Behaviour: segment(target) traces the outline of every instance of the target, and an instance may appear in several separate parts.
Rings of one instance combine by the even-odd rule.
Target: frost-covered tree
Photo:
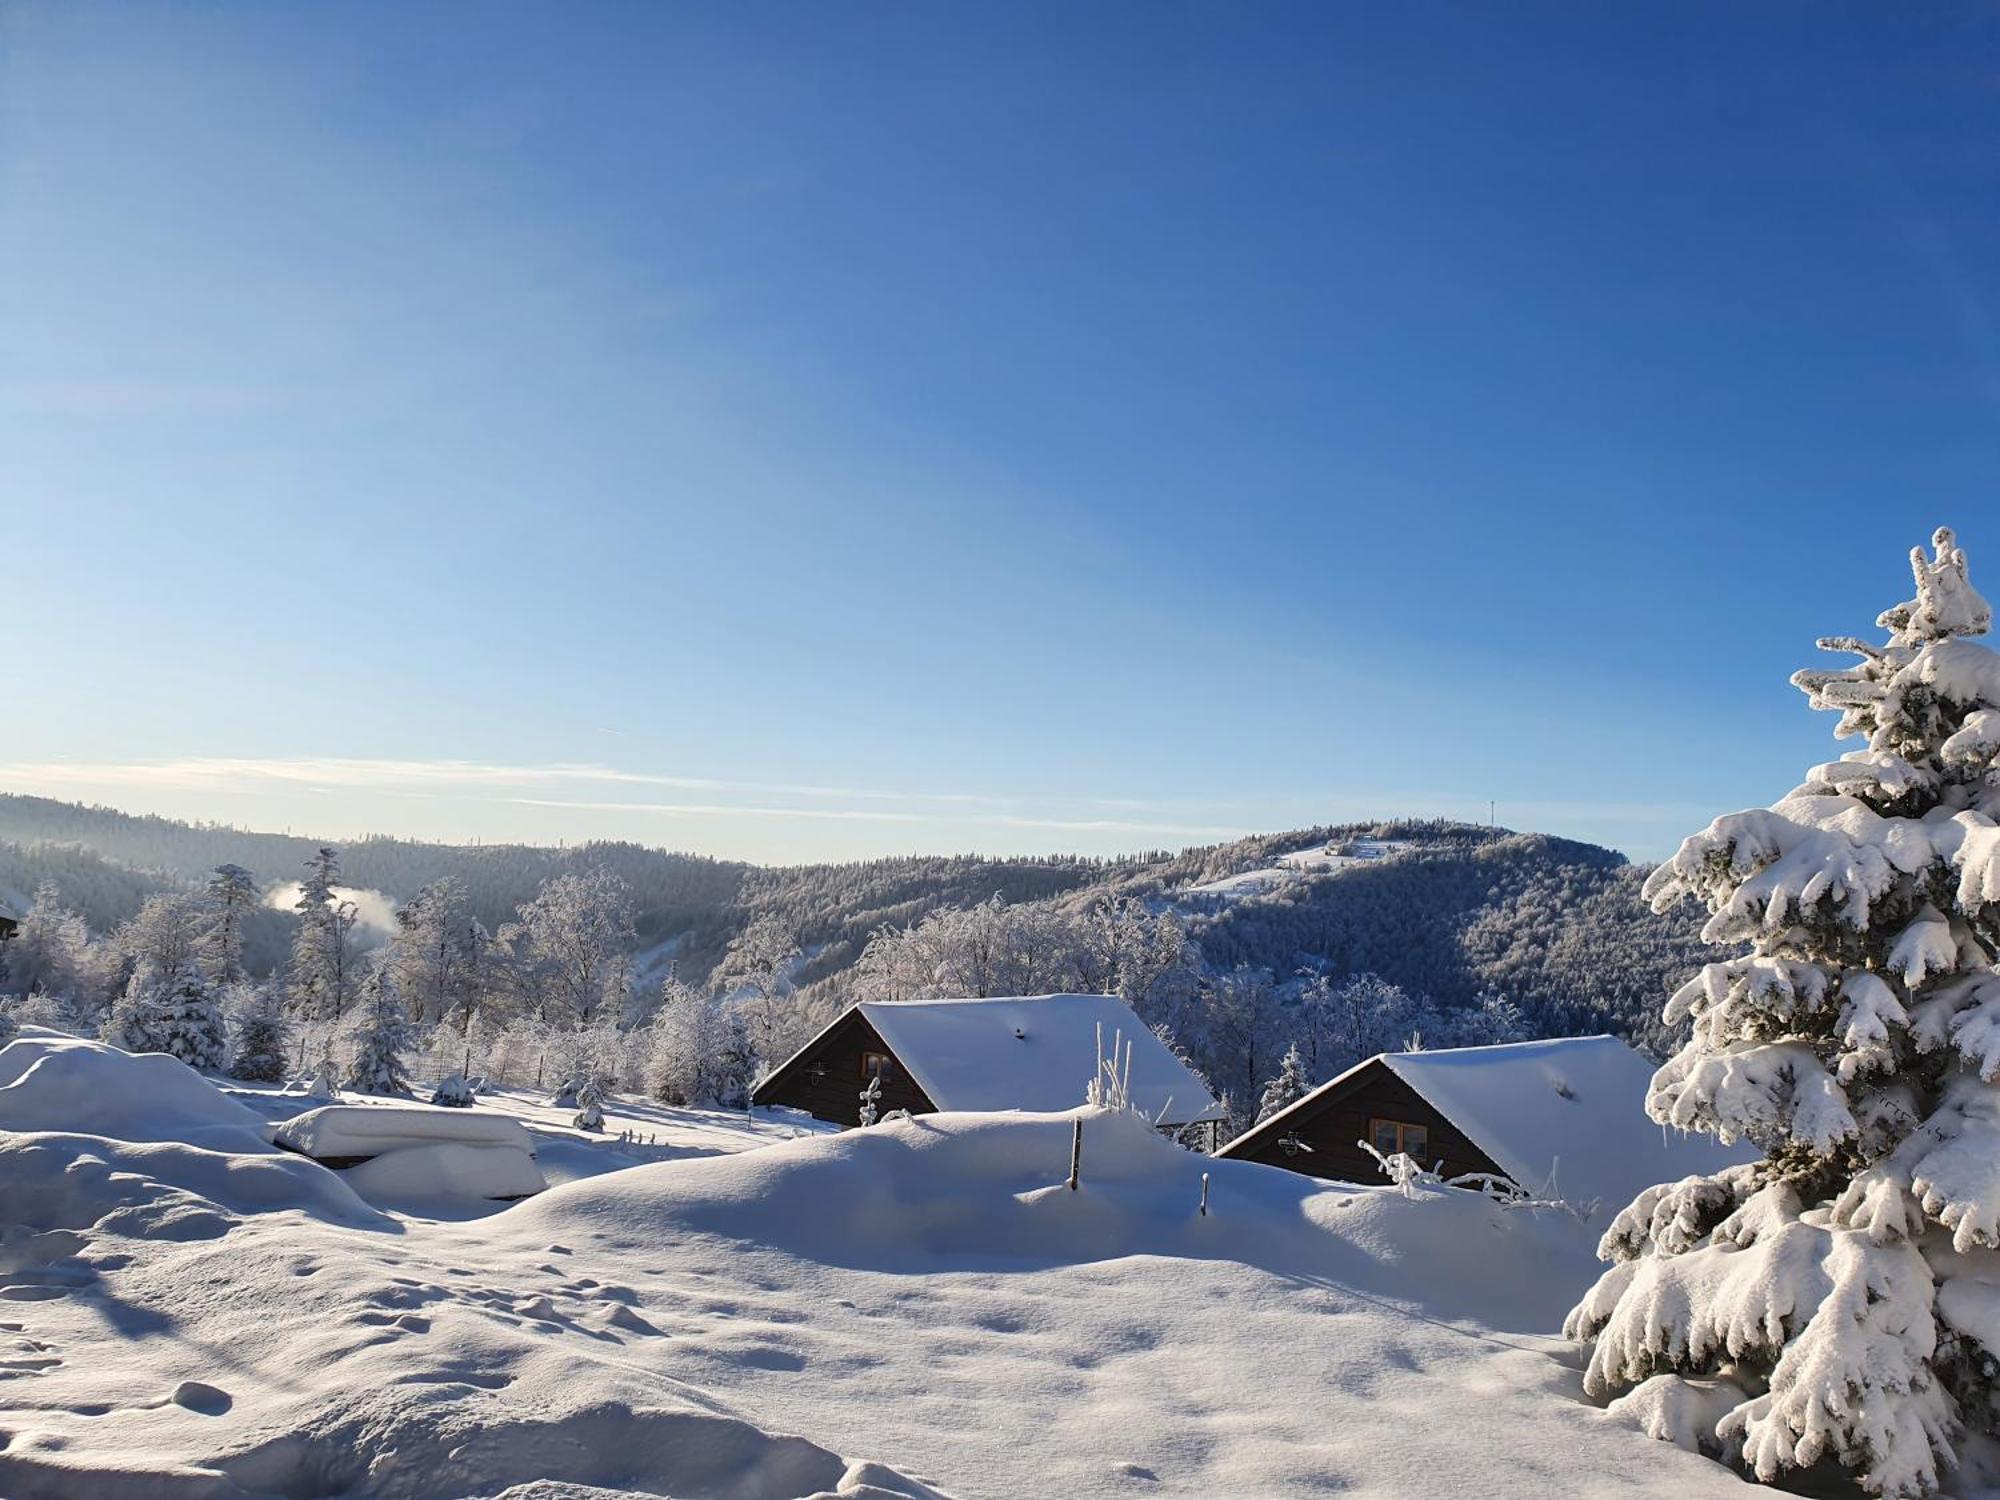
[[[1662,1123],[1755,1143],[1764,1161],[1650,1189],[1615,1219],[1599,1250],[1613,1264],[1569,1319],[1570,1335],[1593,1342],[1586,1389],[1619,1402],[1650,1431],[1733,1457],[1765,1481],[1818,1464],[1844,1470],[1874,1494],[1910,1498],[1935,1492],[1962,1435],[1995,1433],[2000,1348],[2000,980],[2000,656],[1974,640],[1991,622],[1950,531],[1938,531],[1934,556],[1913,555],[1917,597],[1882,614],[1886,645],[1839,637],[1820,644],[1862,658],[1854,668],[1800,672],[1793,681],[1867,746],[1822,766],[1773,807],[1720,817],[1650,876],[1647,893],[1658,907],[1692,896],[1708,907],[1707,940],[1745,949],[1708,966],[1671,997],[1665,1015],[1692,1027],[1689,1042],[1654,1076],[1646,1107]]]
[[[645,1071],[646,1092],[661,1102],[678,1105],[715,1105],[733,1108],[747,1097],[754,1061],[741,1015],[669,976],[663,985],[661,1001],[647,1030],[650,1049]]]
[[[622,954],[634,935],[632,895],[628,884],[606,868],[565,872],[546,881],[533,899],[518,908],[518,921],[501,929],[501,939],[508,947],[525,1008],[545,1020],[589,1025],[604,1015],[620,1015],[625,997],[619,988],[630,973]]]
[[[193,892],[171,891],[149,895],[132,918],[120,926],[111,940],[130,970],[148,969],[161,976],[175,976],[185,969],[198,965],[206,916],[200,898]]]
[[[7,988],[22,995],[38,992],[59,996],[74,995],[82,985],[89,934],[83,917],[64,903],[54,882],[43,882],[35,891],[34,898],[5,949]]]
[[[486,932],[471,915],[466,887],[460,879],[449,876],[428,885],[395,912],[397,930],[389,942],[387,956],[396,983],[417,1022],[429,1025],[447,1021],[462,1025],[481,1000]]]
[[[164,1051],[199,1071],[221,1071],[228,1056],[228,1035],[222,1010],[202,969],[192,961],[185,963],[155,993],[152,1016],[157,1044],[152,1050]]]
[[[276,994],[269,986],[240,984],[230,992],[238,1003],[224,1006],[235,1014],[235,1043],[230,1075],[242,1081],[279,1082],[287,1076],[289,1036],[283,1009]]]
[[[296,1015],[312,1020],[330,1020],[344,1017],[354,997],[355,965],[353,934],[359,917],[356,903],[338,896],[339,861],[336,849],[321,846],[307,863],[308,872],[295,907],[300,919],[289,970],[290,999]]]
[[[1313,1085],[1306,1073],[1305,1062],[1295,1041],[1282,1057],[1278,1073],[1266,1084],[1261,1097],[1257,1117],[1258,1124],[1289,1107],[1311,1092]]]
[[[860,1092],[858,1116],[860,1125],[865,1128],[871,1126],[877,1121],[882,1090],[880,1075],[874,1075]]]
[[[152,966],[143,964],[133,971],[122,992],[107,1011],[100,1029],[101,1040],[130,1052],[139,1053],[164,1051],[163,1024],[168,979]]]
[[[712,981],[742,1015],[753,1051],[767,1064],[781,1061],[794,1050],[799,1039],[792,973],[800,958],[800,947],[790,926],[768,915],[752,921],[729,948]]]
[[[244,922],[260,903],[257,881],[250,871],[237,864],[222,864],[211,873],[206,889],[207,919],[199,940],[199,957],[211,979],[220,985],[231,985],[244,978],[243,955]]]
[[[415,1047],[417,1041],[386,969],[378,966],[364,982],[353,1035],[354,1059],[345,1086],[359,1091],[378,1094],[406,1094],[410,1092],[405,1055]]]

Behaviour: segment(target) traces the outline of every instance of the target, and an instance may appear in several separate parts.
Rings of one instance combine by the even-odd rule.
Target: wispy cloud
[[[957,791],[937,792],[735,780],[570,763],[527,765],[467,761],[307,757],[276,759],[197,757],[161,761],[0,763],[0,784],[52,792],[173,789],[245,794],[367,792],[400,797],[449,798],[516,806],[687,818],[698,817],[986,827],[1227,838],[1244,832],[1243,825],[1218,825],[1130,816],[1162,808],[1130,798],[1057,799],[1073,807],[1115,811],[1119,816],[1059,816],[1047,811],[1050,799]],[[558,795],[559,792],[668,789],[705,794],[708,800],[673,801]],[[796,799],[799,805],[777,805],[779,799]]]
[[[264,759],[202,757],[150,762],[70,762],[0,763],[0,779],[41,784],[190,788],[235,786],[247,790],[262,785],[317,788],[453,790],[557,784],[602,784],[706,791],[781,794],[816,798],[926,802],[998,802],[1006,799],[956,792],[891,791],[866,788],[738,781],[710,777],[624,770],[593,763],[499,764],[460,760],[411,760],[315,757]]]
[[[1243,827],[1149,822],[1117,819],[1043,817],[1004,812],[928,813],[879,809],[778,807],[727,803],[682,803],[587,801],[517,797],[504,799],[512,805],[650,814],[669,817],[748,817],[926,825],[978,826],[1227,838],[1239,837],[1246,831]]]

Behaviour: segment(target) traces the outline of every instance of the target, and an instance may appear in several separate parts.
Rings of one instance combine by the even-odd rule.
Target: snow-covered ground
[[[1547,1335],[1593,1274],[1586,1231],[1558,1213],[1507,1212],[1467,1193],[1335,1187],[1271,1168],[1202,1158],[1168,1144],[1130,1115],[1085,1111],[1081,1189],[1067,1191],[1070,1115],[946,1114],[828,1135],[727,1115],[700,1121],[617,1100],[612,1127],[675,1135],[676,1159],[599,1172],[466,1222],[381,1211],[305,1157],[269,1151],[245,1121],[271,1114],[147,1058],[28,1036],[0,1056],[0,1495],[41,1496],[580,1496],[536,1481],[687,1499],[1098,1496],[1724,1496],[1745,1487],[1708,1461],[1644,1438],[1580,1400],[1574,1351]],[[544,1150],[568,1131],[541,1106],[508,1100]]]
[[[1333,846],[1318,844],[1279,856],[1272,865],[1185,887],[1179,895],[1226,900],[1267,893],[1305,877],[1337,874],[1360,865],[1376,863],[1407,851],[1412,846],[1402,841],[1360,839]]]

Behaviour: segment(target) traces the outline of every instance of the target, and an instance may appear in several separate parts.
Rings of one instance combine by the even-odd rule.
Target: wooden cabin
[[[4,903],[0,903],[0,948],[3,948],[16,931],[19,925],[18,920]]]
[[[1108,1054],[1115,1042],[1131,1044],[1130,1089],[1135,1103],[1166,1128],[1220,1119],[1220,1110],[1198,1078],[1116,996],[1049,995],[903,1002],[861,1002],[838,1018],[756,1086],[753,1103],[798,1108],[822,1120],[850,1126],[860,1123],[861,1096],[871,1079],[881,1079],[878,1117],[899,1109],[911,1112],[1017,1110],[1055,1113],[1080,1106],[1097,1069],[1099,1042]]]
[[[1650,1120],[1643,1109],[1654,1065],[1616,1037],[1594,1036],[1481,1047],[1378,1055],[1350,1069],[1227,1144],[1217,1154],[1343,1182],[1381,1184],[1382,1168],[1358,1142],[1368,1139],[1384,1156],[1400,1151],[1449,1177],[1482,1172],[1505,1178],[1527,1190],[1615,1213],[1649,1186],[1755,1159],[1755,1150],[1667,1129]]]

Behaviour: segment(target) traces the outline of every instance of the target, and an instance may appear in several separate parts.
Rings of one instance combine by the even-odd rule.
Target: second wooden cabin
[[[1378,1055],[1350,1069],[1228,1143],[1217,1156],[1261,1163],[1336,1181],[1379,1185],[1384,1179],[1380,1165],[1359,1143],[1366,1140],[1385,1156],[1399,1152],[1450,1177],[1479,1172],[1506,1178],[1532,1194],[1560,1196],[1582,1207],[1595,1202],[1614,1214],[1649,1186],[1755,1159],[1756,1150],[1661,1127],[1644,1113],[1654,1065],[1617,1038],[1602,1035],[1480,1047]]]
[[[1218,1120],[1222,1112],[1198,1077],[1115,996],[1066,994],[893,1002],[861,1002],[840,1016],[755,1088],[753,1103],[797,1108],[824,1120],[849,1126],[860,1123],[861,1094],[879,1078],[878,1116],[900,1109],[919,1114],[945,1110],[1062,1112],[1080,1106],[1098,1066],[1098,1046],[1108,1053],[1116,1042],[1131,1045],[1130,1090],[1134,1103],[1164,1128]]]

